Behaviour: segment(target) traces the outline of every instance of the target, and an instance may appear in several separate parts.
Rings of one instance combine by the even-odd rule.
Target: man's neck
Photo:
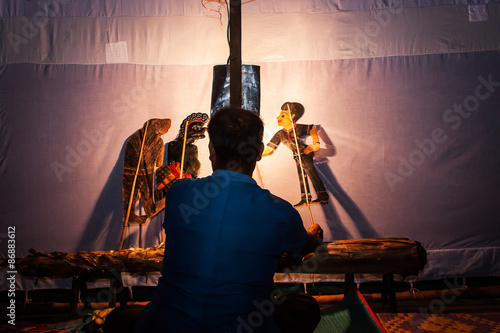
[[[221,169],[222,170],[226,170],[241,173],[249,176],[252,177],[253,173],[254,168],[255,170],[255,164],[251,169],[250,167],[246,169],[243,168],[239,165],[226,165],[224,166],[213,166],[213,170],[214,172]]]

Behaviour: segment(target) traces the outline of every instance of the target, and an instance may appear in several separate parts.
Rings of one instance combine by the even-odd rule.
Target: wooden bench
[[[362,239],[340,240],[325,243],[317,248],[315,252],[305,256],[300,266],[279,271],[275,276],[275,282],[284,282],[288,281],[301,282],[312,282],[325,274],[340,274],[345,275],[344,286],[344,295],[355,286],[354,274],[373,274],[382,275],[382,301],[388,304],[393,311],[397,311],[394,280],[394,275],[397,274],[404,277],[409,276],[417,276],[424,267],[427,261],[427,253],[420,243],[406,238],[374,238],[372,239]]]
[[[325,243],[314,252],[306,256],[298,266],[279,271],[275,275],[275,282],[294,275],[294,282],[300,281],[313,280],[318,276],[330,274],[345,274],[345,294],[355,286],[354,273],[382,274],[383,278],[382,300],[389,303],[392,309],[396,311],[396,301],[394,283],[394,273],[403,276],[416,275],[423,269],[426,263],[426,251],[419,243],[405,238],[382,238],[378,239],[363,239],[341,240]],[[65,253],[61,252],[43,253],[31,248],[29,256],[16,259],[16,268],[24,277],[31,278],[73,278],[73,307],[78,306],[78,298],[85,303],[87,290],[86,283],[96,279],[105,278],[110,280],[110,291],[112,295],[109,306],[114,306],[117,300],[125,302],[126,297],[114,294],[117,289],[122,289],[121,272],[126,272],[137,275],[145,275],[161,270],[163,258],[163,248],[132,249],[115,251],[85,251],[74,253]],[[0,267],[7,263],[0,261]]]
[[[136,275],[147,275],[161,270],[163,258],[163,248],[154,247],[154,248],[129,249],[116,251],[83,251],[75,253],[56,252],[46,253],[40,252],[34,249],[29,250],[30,256],[16,259],[16,269],[24,277],[33,279],[44,278],[72,278],[72,293],[71,308],[76,312],[79,302],[83,303],[84,310],[91,307],[91,301],[88,297],[87,283],[93,281],[104,279],[109,280],[109,292],[105,293],[102,301],[107,300],[110,307],[115,307],[117,301],[122,305],[126,304],[129,299],[122,282],[121,273],[126,272]],[[4,264],[0,262],[0,268]]]

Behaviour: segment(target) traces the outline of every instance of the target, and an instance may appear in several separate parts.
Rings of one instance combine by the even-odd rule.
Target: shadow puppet
[[[320,125],[316,125],[318,134],[324,144],[325,148],[320,148],[315,154],[314,164],[317,170],[324,182],[327,191],[331,193],[350,217],[358,230],[362,238],[375,238],[379,236],[375,229],[371,225],[360,209],[344,190],[338,182],[330,167],[328,157],[336,155],[336,148],[324,130]],[[328,221],[329,227],[333,227],[332,232],[336,239],[346,239],[334,231],[336,226],[342,225],[335,208],[331,201],[326,205],[322,205],[327,221],[334,220],[336,225],[331,226]]]
[[[301,103],[295,102],[285,102],[281,107],[281,111],[277,118],[277,124],[283,128],[275,133],[265,148],[262,155],[263,157],[272,155],[281,143],[292,151],[294,160],[296,164],[301,194],[301,200],[294,207],[313,204],[322,204],[326,215],[326,219],[328,227],[328,231],[338,239],[347,239],[352,237],[341,221],[333,205],[329,204],[329,196],[326,188],[316,169],[314,159],[315,154],[319,152],[320,148],[320,143],[316,126],[312,124],[300,124],[296,122],[303,116],[305,109]],[[317,195],[317,199],[311,201],[312,198],[309,183],[310,179]],[[313,139],[313,143],[308,145],[305,141],[307,136]]]
[[[293,207],[299,207],[305,204],[314,203],[326,204],[329,198],[324,185],[315,168],[313,160],[315,152],[319,150],[320,146],[319,140],[315,126],[311,124],[298,124],[297,121],[304,115],[304,106],[296,102],[286,102],[281,106],[281,111],[277,118],[278,125],[282,127],[271,139],[265,148],[262,154],[263,157],[272,155],[281,143],[292,151],[298,174],[301,193],[301,200]],[[317,194],[317,199],[311,201],[312,198],[308,179],[310,179]],[[313,143],[309,145],[305,143],[303,138],[309,136],[313,139]]]
[[[206,127],[204,127],[208,120],[208,115],[204,113],[193,113],[185,118],[181,124],[179,132],[176,138],[167,144],[167,164],[160,167],[156,170],[156,190],[161,191],[163,198],[172,184],[179,179],[184,178],[198,178],[200,171],[201,163],[198,159],[198,149],[195,144],[197,140],[205,138]]]
[[[171,119],[159,119],[155,118],[147,121],[142,128],[133,133],[127,140],[124,157],[122,189],[123,197],[123,230],[121,239],[118,250],[122,249],[126,231],[129,225],[139,225],[139,247],[142,247],[142,225],[162,211],[165,207],[165,199],[162,192],[155,190],[155,170],[163,165],[164,153],[164,144],[162,136],[167,133],[171,125]],[[145,212],[145,215],[136,215],[135,208],[139,200],[141,205]]]
[[[157,200],[162,198],[161,193],[155,190],[155,178],[154,178],[156,167],[163,166],[164,148],[164,143],[161,136],[167,133],[171,125],[170,119],[151,119],[146,122],[142,128],[131,135],[127,140],[125,151],[123,171],[123,212],[124,226],[131,224],[143,224],[164,209],[164,200]],[[136,215],[134,209],[139,200],[146,213],[145,215]]]
[[[168,143],[168,164],[181,164],[183,147],[185,149],[184,164],[183,162],[184,171],[190,174],[192,178],[197,178],[200,172],[201,163],[198,159],[198,149],[195,144],[197,140],[205,138],[206,124],[209,118],[206,113],[193,113],[185,118],[181,124],[177,137]],[[186,140],[183,139],[186,135]]]
[[[158,214],[164,207],[164,200],[162,206],[162,194],[158,191],[154,191],[154,166],[163,164],[164,152],[164,145],[161,135],[166,134],[170,126],[170,119],[152,119],[147,121],[142,128],[131,135],[126,141],[122,147],[119,157],[99,198],[78,246],[78,250],[86,250],[90,251],[98,249],[100,243],[104,242],[105,250],[117,249],[123,242],[123,236],[119,246],[114,245],[119,242],[120,233],[125,231],[124,225],[127,211],[130,207],[130,223],[142,223]],[[136,202],[141,199],[141,206],[146,210],[146,215],[135,215]],[[141,148],[145,151],[143,151],[142,162],[136,177],[135,176]],[[142,136],[146,128],[146,123],[148,129],[144,146],[142,146]],[[134,195],[132,196],[132,184],[135,178],[135,186]]]

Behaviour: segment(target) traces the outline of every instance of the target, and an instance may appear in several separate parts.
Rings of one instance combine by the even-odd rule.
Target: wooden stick
[[[187,136],[187,131],[189,123],[187,119],[186,122],[185,129],[184,133],[183,146],[181,158],[180,174],[180,178],[178,179],[182,179],[183,175],[183,171],[185,155],[186,142]]]
[[[124,225],[123,227],[122,234],[120,242],[118,249],[118,250],[122,250],[125,237],[127,228],[128,227]]]
[[[146,124],[141,144],[141,148],[137,166],[132,185],[131,194],[129,201],[128,207],[124,223],[124,229],[122,234],[122,238],[119,247],[119,251],[122,248],[124,239],[125,231],[125,227],[129,226],[128,225],[128,221],[130,216],[131,207],[134,196],[135,187],[138,174],[140,167],[140,165],[142,158],[146,135],[148,130],[149,120],[146,123]]]
[[[306,202],[308,209],[309,216],[311,221],[312,225],[314,225],[314,222],[310,207],[309,196],[307,192],[308,186],[306,180],[299,148],[298,141],[293,120],[289,106],[289,104],[287,104],[287,108],[290,119],[292,123],[292,127],[295,139],[295,143],[296,145],[299,162],[302,178],[304,185],[304,189],[306,193]]]

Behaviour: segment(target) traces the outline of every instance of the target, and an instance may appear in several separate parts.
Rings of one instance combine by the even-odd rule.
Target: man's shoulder
[[[267,190],[262,191],[266,191],[269,197],[269,199],[270,203],[276,207],[285,211],[296,211],[292,204],[287,201],[284,199],[274,194]]]
[[[197,190],[213,192],[214,191],[220,191],[228,187],[230,183],[234,181],[230,175],[226,172],[223,172],[218,170],[211,175],[203,177],[197,178],[185,178],[175,181],[168,191],[177,192],[190,191]]]

